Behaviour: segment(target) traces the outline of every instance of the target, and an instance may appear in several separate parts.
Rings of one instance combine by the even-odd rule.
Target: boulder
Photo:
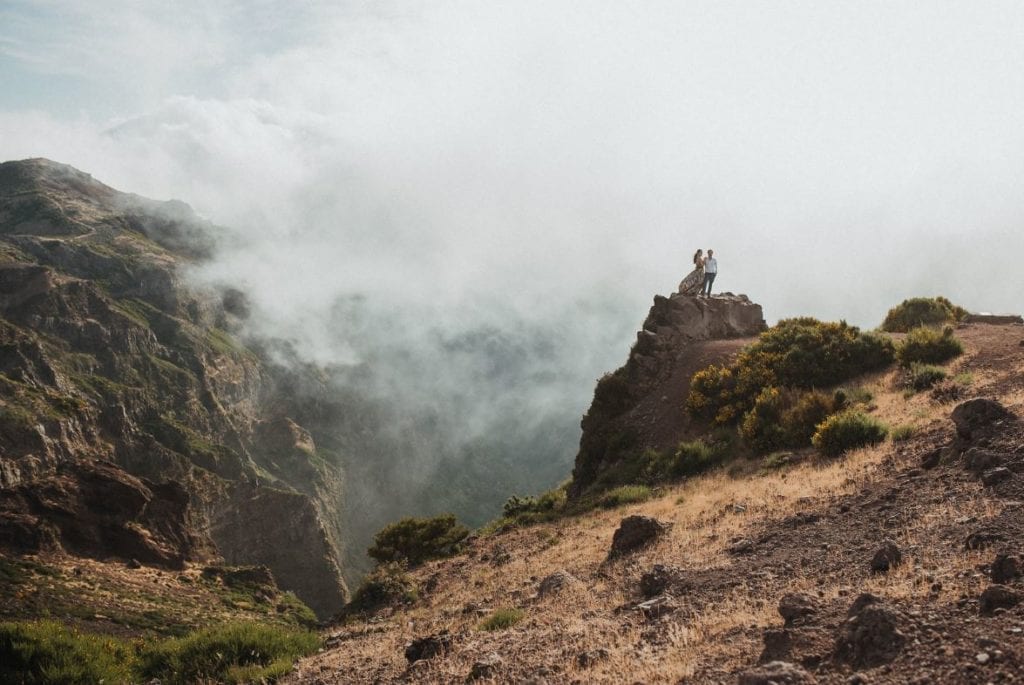
[[[631,552],[648,545],[671,530],[672,524],[667,522],[663,522],[651,517],[636,515],[626,517],[622,520],[619,527],[614,533],[609,557],[616,557]]]
[[[406,644],[404,651],[405,657],[411,664],[421,660],[430,659],[448,654],[452,646],[452,641],[451,636],[444,633],[418,638]]]
[[[907,641],[906,628],[907,620],[896,610],[870,595],[861,595],[850,609],[851,614],[841,628],[836,643],[835,652],[838,659],[856,667],[875,667],[892,661],[902,650]]]
[[[492,678],[496,676],[498,671],[503,663],[502,657],[496,653],[491,653],[474,662],[468,675],[466,680],[470,682],[486,678]]]
[[[1013,472],[1004,467],[998,467],[987,470],[982,474],[981,479],[984,485],[988,487],[992,487],[1010,479],[1014,476]]]
[[[738,678],[738,685],[806,685],[816,683],[816,679],[809,673],[801,667],[791,663],[779,661],[775,661],[752,668],[741,673]]]
[[[1019,562],[1016,556],[1000,553],[995,558],[990,567],[990,577],[993,583],[1000,584],[1005,584],[1013,581],[1021,575]]]
[[[955,425],[958,436],[966,441],[978,436],[979,432],[997,422],[1011,419],[1012,415],[996,400],[985,398],[976,398],[963,402],[956,406],[952,412],[951,417]]]
[[[790,593],[783,596],[779,602],[778,611],[784,620],[787,627],[792,626],[817,612],[818,608],[818,603],[816,599],[809,595],[797,593]]]
[[[890,541],[886,541],[875,552],[870,563],[872,573],[884,573],[897,566],[902,562],[902,555],[900,550],[894,542]]]
[[[1003,585],[991,585],[984,591],[979,598],[979,608],[981,613],[986,615],[994,613],[998,609],[1004,609],[1011,608],[1021,603],[1024,596],[1019,592]]]

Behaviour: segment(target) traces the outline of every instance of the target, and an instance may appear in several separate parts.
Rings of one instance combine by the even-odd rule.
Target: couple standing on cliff
[[[679,292],[686,295],[711,296],[711,289],[717,273],[717,262],[714,256],[714,250],[709,249],[705,258],[702,249],[698,249],[693,258],[694,270],[684,278],[679,287]]]

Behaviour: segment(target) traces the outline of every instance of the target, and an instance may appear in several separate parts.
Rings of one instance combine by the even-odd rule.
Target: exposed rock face
[[[323,616],[338,610],[348,594],[339,572],[339,549],[344,537],[336,511],[340,471],[315,444],[315,437],[290,418],[290,405],[275,394],[276,370],[230,335],[246,311],[238,292],[201,292],[181,281],[179,267],[208,255],[216,231],[179,202],[160,203],[118,192],[69,167],[44,160],[0,163],[0,546],[24,551],[60,547],[73,554],[127,559],[173,567],[195,559],[267,565],[283,588],[293,590]]]
[[[690,428],[684,407],[690,381],[695,372],[713,363],[721,363],[766,328],[761,307],[742,295],[726,294],[708,299],[677,294],[667,297],[657,296],[625,365],[598,382],[593,403],[581,423],[583,431],[573,474],[572,495],[578,496],[616,464],[649,448],[662,449],[675,446]],[[661,426],[656,431],[649,426]]]

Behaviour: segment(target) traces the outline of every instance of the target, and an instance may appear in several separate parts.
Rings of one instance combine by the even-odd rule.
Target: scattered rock
[[[899,654],[907,640],[906,635],[902,627],[906,620],[900,613],[870,595],[860,595],[851,608],[851,615],[842,626],[836,645],[836,657],[856,667],[875,667],[891,661]]]
[[[644,597],[649,598],[666,592],[678,577],[679,573],[678,569],[660,564],[656,564],[648,571],[643,574],[640,579],[640,588]]]
[[[812,615],[818,611],[818,603],[816,599],[808,595],[796,593],[791,593],[783,596],[779,602],[778,611],[783,618],[787,627],[794,625],[802,620],[806,617]]]
[[[139,569],[143,566],[137,559],[131,558],[126,564],[127,568],[132,569]]]
[[[879,549],[877,549],[870,563],[872,573],[884,573],[897,566],[902,562],[902,553],[895,543],[891,541],[885,541]]]
[[[999,553],[992,563],[990,569],[990,576],[993,583],[1002,584],[1009,583],[1021,575],[1017,557],[1004,553]]]
[[[410,663],[445,655],[450,652],[452,645],[452,640],[449,634],[437,634],[416,639],[406,645],[404,651],[405,657]]]
[[[743,538],[728,546],[726,551],[731,554],[736,555],[744,555],[754,553],[754,542],[748,538]]]
[[[774,661],[742,672],[738,679],[738,685],[801,685],[817,683],[816,679],[804,669],[794,664],[780,661]]]
[[[964,464],[967,469],[977,473],[1003,465],[1003,456],[994,452],[977,447],[973,447],[964,452]]]
[[[1024,598],[1020,593],[1003,585],[991,585],[984,591],[979,598],[979,608],[982,614],[991,614],[997,609],[1004,609],[1013,607],[1019,604]]]
[[[493,678],[503,663],[501,656],[496,653],[491,653],[474,662],[467,677],[467,681],[473,681],[485,678]]]
[[[623,519],[614,534],[609,557],[616,557],[633,551],[649,544],[671,530],[672,524],[660,521],[654,518],[640,515],[633,515]]]
[[[578,579],[571,574],[564,570],[559,570],[549,575],[542,580],[538,587],[538,592],[539,596],[543,597],[559,593],[565,588],[573,584],[579,583]]]
[[[643,614],[646,619],[656,619],[674,612],[679,608],[670,595],[665,594],[637,604],[633,608]]]
[[[607,660],[610,656],[609,650],[602,648],[592,650],[584,651],[577,656],[576,661],[579,667],[588,669],[600,661]]]
[[[943,461],[944,451],[947,448],[939,448],[929,452],[922,457],[921,462],[920,461],[922,468],[929,469],[935,468]]]
[[[1012,418],[1012,414],[1005,409],[1001,403],[995,400],[986,398],[976,398],[963,402],[956,406],[952,412],[951,417],[955,425],[958,436],[963,439],[970,440],[977,436],[981,430],[997,422],[1004,421]]]
[[[1005,541],[1005,537],[1000,533],[984,529],[973,532],[966,537],[965,542],[965,548],[969,550],[977,550],[986,548],[996,543]]]
[[[994,486],[1007,480],[1013,477],[1013,472],[1004,467],[998,467],[987,470],[983,473],[981,478],[984,485],[990,487]]]

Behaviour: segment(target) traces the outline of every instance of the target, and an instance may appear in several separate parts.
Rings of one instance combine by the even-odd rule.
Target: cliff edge
[[[703,432],[706,426],[697,426],[684,409],[692,375],[710,364],[721,363],[739,350],[766,328],[761,307],[744,295],[726,294],[705,298],[676,293],[666,297],[657,295],[624,366],[601,378],[596,386],[594,401],[582,420],[582,435],[573,473],[570,496],[578,496],[596,485],[617,483],[616,470],[627,467],[630,459],[647,449],[665,449],[674,446],[689,435]]]

